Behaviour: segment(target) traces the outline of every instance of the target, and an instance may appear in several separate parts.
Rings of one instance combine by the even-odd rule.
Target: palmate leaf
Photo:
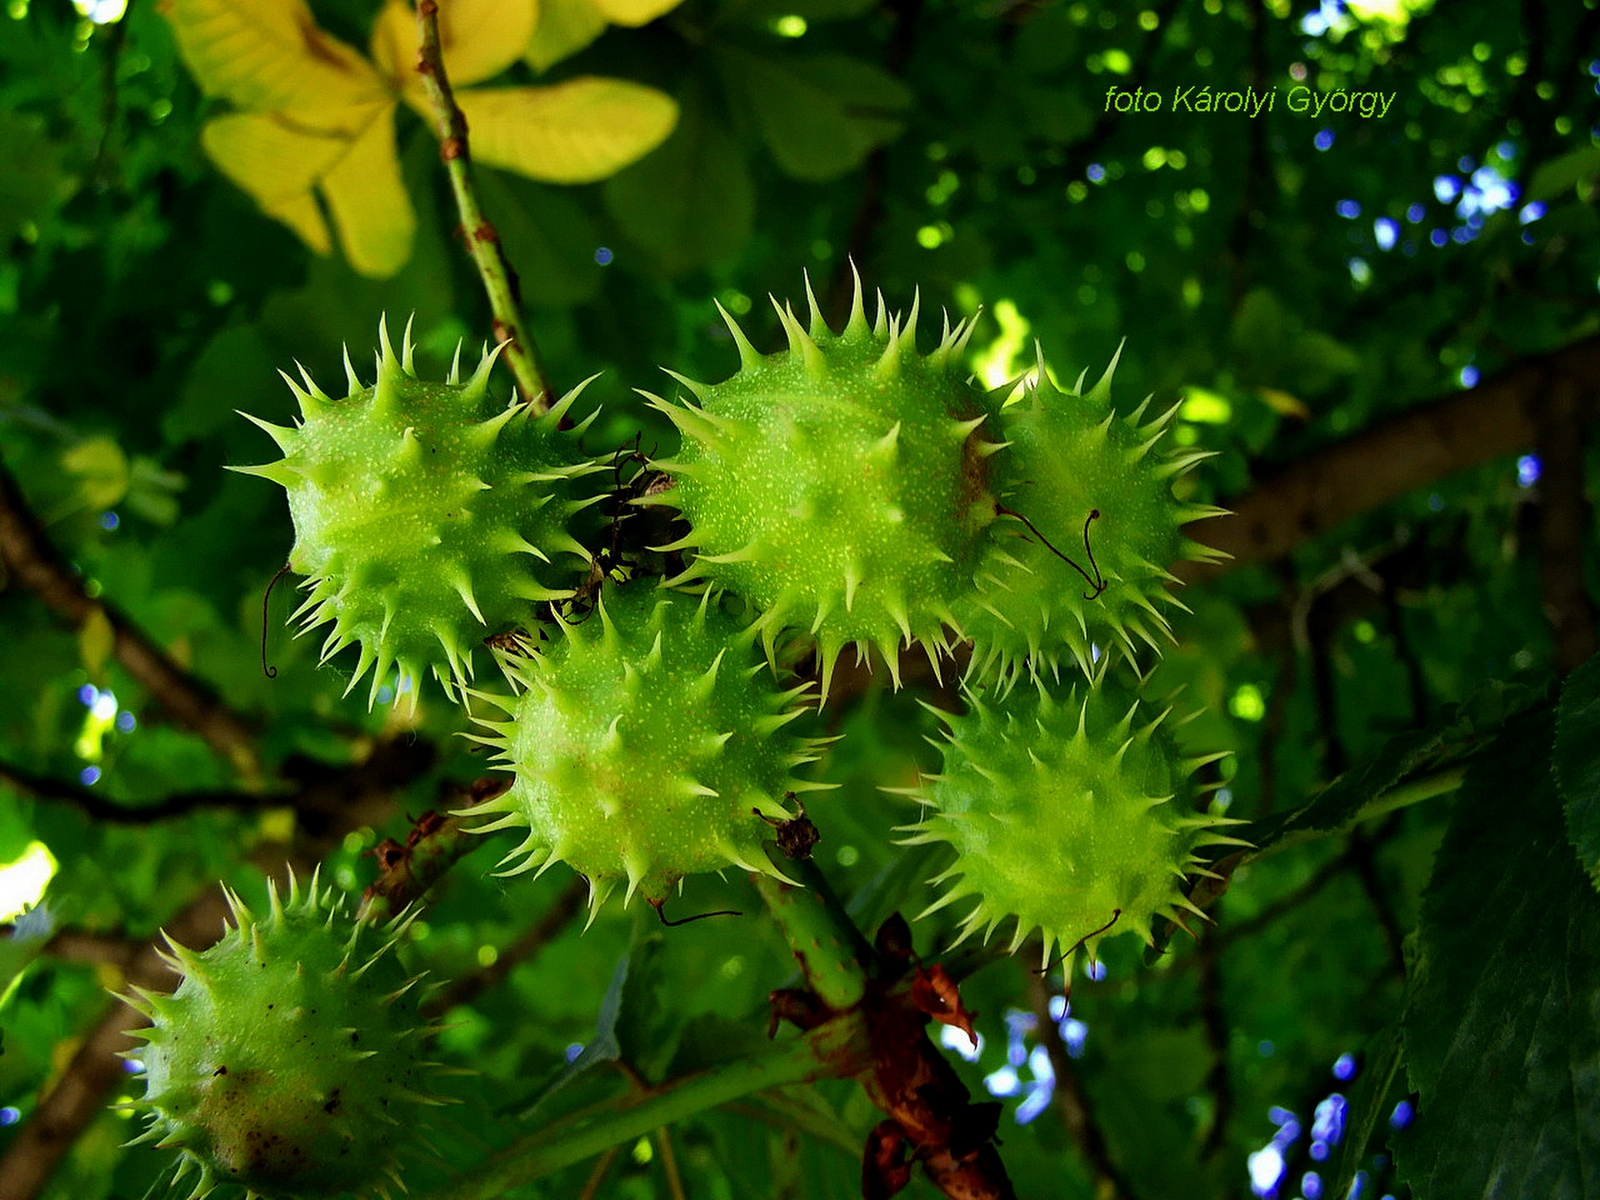
[[[416,66],[420,42],[413,10],[404,0],[390,0],[373,27],[370,61],[318,29],[301,0],[265,0],[259,5],[235,5],[216,0],[179,0],[168,10],[183,56],[203,88],[245,109],[210,121],[201,135],[204,148],[224,173],[318,253],[330,253],[336,238],[354,270],[379,279],[393,275],[410,257],[416,217],[401,178],[395,145],[394,114],[402,99],[434,124]],[[587,77],[549,88],[471,89],[468,85],[498,75],[518,59],[533,33],[538,13],[537,0],[460,0],[441,9],[441,38],[446,66],[471,129],[475,154],[482,162],[546,181],[575,184],[603,178],[652,150],[670,133],[677,116],[676,104],[662,92],[626,81]]]
[[[1558,712],[1552,768],[1565,812],[1568,837],[1575,848],[1583,868],[1600,888],[1600,657],[1595,657],[1569,675],[1563,686]]]
[[[1549,766],[1554,723],[1547,711],[1530,713],[1511,722],[1465,780],[1424,898],[1404,1032],[1409,1078],[1420,1095],[1416,1123],[1395,1141],[1396,1161],[1419,1200],[1468,1200],[1523,1196],[1552,1200],[1582,1200],[1600,1195],[1600,900],[1573,859]]]
[[[372,66],[358,52],[321,30],[303,0],[253,0],[247,5],[231,0],[172,0],[166,11],[185,61],[203,91],[246,109],[319,112],[360,106],[384,99],[385,87]]]

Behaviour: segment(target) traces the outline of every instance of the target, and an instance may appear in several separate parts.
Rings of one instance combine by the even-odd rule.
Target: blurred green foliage
[[[550,0],[572,53],[515,62],[499,82],[540,87],[590,74],[638,81],[674,98],[677,126],[658,148],[607,180],[568,188],[482,169],[480,195],[520,275],[529,318],[558,391],[602,371],[582,402],[602,408],[587,445],[670,450],[674,434],[631,390],[660,390],[660,366],[716,381],[737,365],[713,299],[770,350],[779,325],[762,297],[797,298],[807,271],[831,317],[848,297],[849,261],[895,305],[975,313],[974,367],[995,383],[1032,365],[1034,338],[1065,381],[1122,353],[1116,402],[1183,402],[1176,439],[1219,452],[1194,478],[1195,500],[1230,504],[1274,473],[1410,409],[1597,333],[1600,9],[1594,1],[1499,6],[1156,0],[1147,7],[1027,0],[689,0],[645,24],[611,23]],[[1103,979],[1075,978],[1071,1014],[1088,1028],[1078,1057],[1041,1058],[1042,983],[1024,963],[962,949],[963,993],[985,1041],[977,1062],[957,1064],[974,1095],[1013,1074],[999,1133],[1018,1196],[1193,1200],[1246,1194],[1282,1154],[1282,1197],[1366,1175],[1365,1194],[1600,1196],[1600,1088],[1593,1066],[1597,902],[1565,840],[1596,862],[1593,667],[1561,697],[1539,552],[1545,496],[1533,462],[1506,458],[1446,475],[1293,548],[1193,586],[1152,689],[1182,688],[1194,748],[1233,750],[1222,795],[1270,851],[1235,869],[1198,941],[1177,932],[1159,956],[1109,942]],[[9,0],[0,28],[0,457],[71,572],[248,720],[268,779],[358,763],[397,739],[433,752],[348,828],[252,800],[147,822],[103,820],[83,799],[133,810],[187,794],[256,788],[137,684],[93,620],[74,637],[16,571],[0,575],[0,861],[42,842],[60,865],[43,902],[58,931],[144,940],[220,878],[259,898],[262,866],[316,844],[331,880],[357,892],[375,870],[367,851],[485,767],[460,738],[456,710],[426,703],[415,723],[338,698],[353,658],[321,668],[272,600],[261,672],[262,594],[293,540],[279,492],[222,465],[262,461],[265,439],[233,410],[284,422],[293,410],[279,367],[336,380],[344,345],[364,371],[379,315],[414,318],[421,368],[441,374],[458,339],[487,339],[490,318],[427,127],[403,105],[395,121],[400,170],[418,221],[409,259],[384,281],[310,251],[210,164],[199,134],[224,107],[201,94],[153,0],[97,26],[64,0]],[[482,1072],[435,1138],[463,1171],[524,1128],[517,1116],[588,1040],[625,958],[615,1054],[648,1077],[740,1055],[761,1043],[766,992],[793,981],[793,962],[743,879],[691,879],[675,908],[746,913],[657,931],[648,909],[563,925],[535,956],[452,1012],[440,1054]],[[832,1083],[763,1096],[676,1126],[670,1172],[658,1139],[624,1147],[590,1195],[705,1198],[852,1196],[862,1142],[879,1115],[852,1084]],[[864,928],[926,906],[937,857],[891,843],[915,811],[878,791],[933,767],[931,717],[877,677],[814,730],[844,734],[825,771],[841,788],[813,804],[821,864]],[[0,1163],[11,1154],[122,980],[115,953],[72,955],[22,929],[0,945]],[[438,980],[484,970],[559,899],[569,879],[500,881],[487,846],[451,872],[406,951]],[[85,1124],[41,1195],[81,1200],[163,1194],[163,1155],[122,1149],[127,1117],[107,1110]],[[1349,1118],[1375,1129],[1365,1153],[1317,1159],[1310,1124],[1345,1053],[1380,1075]],[[1295,87],[1393,94],[1386,116],[1291,111]],[[1175,90],[1277,93],[1271,113],[1174,112]],[[378,0],[315,0],[322,28],[365,46]],[[1600,460],[1583,457],[1580,570],[1591,612],[1598,576],[1592,506]],[[1463,791],[1380,812],[1394,786],[1466,771]],[[549,1095],[535,1121],[615,1089],[604,1069]],[[1413,1088],[1423,1096],[1394,1173],[1388,1115]],[[527,1195],[583,1194],[593,1163],[540,1182]],[[1159,95],[1162,111],[1117,111],[1118,90]],[[925,955],[946,944],[944,917],[914,927]],[[94,727],[86,686],[114,693],[113,715]],[[1299,1138],[1268,1118],[1274,1104],[1298,1115]],[[1494,1191],[1494,1172],[1516,1168],[1524,1190]],[[1516,1163],[1478,1150],[1504,1133]]]

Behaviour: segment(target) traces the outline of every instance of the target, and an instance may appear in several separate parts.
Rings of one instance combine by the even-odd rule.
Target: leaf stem
[[[870,1062],[864,1017],[852,1012],[836,1018],[799,1037],[781,1043],[762,1054],[689,1075],[648,1090],[630,1092],[580,1110],[514,1142],[460,1180],[428,1196],[424,1200],[496,1200],[536,1179],[695,1114],[764,1089],[822,1078],[853,1076]]]
[[[751,878],[799,964],[809,989],[829,1008],[837,1012],[850,1009],[860,1002],[866,990],[866,963],[872,961],[872,950],[812,860],[783,861],[783,869],[793,875],[802,886],[793,886],[763,873],[752,873]]]
[[[495,342],[507,342],[505,357],[519,388],[536,413],[549,409],[552,391],[540,361],[535,341],[523,321],[519,283],[500,242],[498,232],[483,213],[473,181],[466,117],[455,100],[446,71],[439,29],[438,0],[419,0],[416,8],[421,45],[417,67],[433,110],[441,142],[439,154],[447,170],[461,219],[461,228],[491,304]]]

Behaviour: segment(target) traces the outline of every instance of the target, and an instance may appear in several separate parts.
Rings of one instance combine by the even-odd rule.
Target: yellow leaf
[[[210,121],[202,132],[202,144],[224,174],[249,193],[268,214],[288,225],[317,253],[330,253],[333,241],[313,191],[322,188],[348,260],[359,273],[381,277],[393,274],[408,258],[415,221],[395,155],[393,117],[395,101],[387,100],[331,115],[341,129],[334,132],[306,129],[287,114],[232,114]]]
[[[546,88],[473,89],[457,95],[468,122],[474,159],[549,182],[580,183],[604,179],[649,152],[666,138],[676,123],[677,107],[671,97],[653,88],[623,80],[595,77],[582,77]]]
[[[392,116],[395,105],[391,103],[351,146],[348,153],[321,179],[321,187],[350,265],[361,274],[381,278],[393,275],[409,259],[416,222],[415,214],[404,185],[397,156]]]
[[[105,667],[114,649],[115,641],[115,630],[105,611],[98,606],[91,609],[88,617],[78,631],[78,640],[80,657],[91,680],[97,683],[104,681]]]
[[[460,87],[495,77],[519,59],[533,34],[539,11],[539,0],[451,0],[439,8],[440,36],[446,71],[452,87]],[[413,6],[403,0],[390,0],[375,24],[371,44],[372,59],[403,89],[420,91],[422,82],[415,71],[421,42]]]
[[[1256,392],[1268,406],[1281,415],[1302,420],[1309,420],[1313,414],[1303,401],[1288,392],[1268,387],[1259,387]]]
[[[62,454],[62,463],[69,472],[77,477],[77,490],[84,506],[97,510],[109,509],[121,501],[127,491],[129,479],[129,464],[120,446],[111,437],[99,436],[79,442]]]
[[[173,26],[182,55],[203,90],[254,110],[345,108],[381,97],[384,86],[370,64],[356,51],[321,31],[302,0],[170,0],[163,8]]]
[[[593,0],[542,0],[534,33],[524,52],[524,60],[535,70],[541,72],[593,42],[606,28],[609,21]]]
[[[208,154],[225,175],[251,195],[265,212],[291,227],[311,249],[323,255],[331,251],[331,237],[312,190],[319,178],[347,151],[349,140],[345,135],[314,132],[295,126],[282,114],[237,113],[214,119],[202,129],[201,142]]]
[[[596,5],[611,23],[628,26],[641,26],[678,6],[683,0],[595,0]]]

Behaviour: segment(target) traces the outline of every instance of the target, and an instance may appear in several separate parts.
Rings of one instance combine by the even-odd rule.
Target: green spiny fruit
[[[770,655],[775,634],[786,627],[808,632],[818,640],[823,699],[843,645],[878,649],[898,683],[897,653],[901,644],[921,643],[936,665],[957,600],[970,586],[985,529],[996,517],[986,461],[1000,446],[978,434],[985,417],[984,395],[959,364],[972,324],[946,325],[940,345],[925,357],[916,352],[917,304],[905,320],[887,314],[880,294],[876,322],[868,324],[858,278],[852,310],[842,334],[827,327],[808,284],[809,330],[802,328],[792,309],[774,303],[787,335],[788,348],[763,358],[724,311],[739,352],[742,369],[726,382],[709,386],[672,374],[694,398],[673,404],[642,392],[684,435],[677,457],[657,464],[675,483],[649,501],[676,506],[689,523],[690,533],[663,550],[690,549],[695,557],[685,577],[701,577],[746,599],[762,613],[761,631]]]
[[[504,707],[509,719],[481,722],[489,731],[478,738],[515,771],[517,780],[507,792],[470,812],[503,814],[478,832],[521,827],[526,839],[505,857],[512,874],[565,861],[590,881],[591,916],[619,882],[626,882],[625,904],[636,891],[657,904],[684,875],[732,866],[777,875],[761,847],[773,821],[791,818],[784,796],[827,786],[794,778],[789,771],[814,759],[817,744],[783,729],[802,711],[791,704],[806,688],[780,689],[753,644],[756,633],[714,606],[710,593],[695,597],[637,582],[606,588],[594,613],[581,624],[567,624],[551,648],[530,658],[504,660],[521,694],[510,700],[487,699]]]
[[[941,771],[914,788],[897,789],[924,804],[923,820],[905,829],[905,844],[946,842],[955,850],[955,862],[930,882],[950,885],[922,916],[968,897],[974,904],[961,923],[961,940],[981,929],[986,940],[1007,918],[1016,918],[1010,949],[1014,951],[1035,928],[1042,931],[1045,963],[1051,962],[1053,945],[1093,948],[1105,936],[1134,931],[1150,942],[1152,921],[1158,916],[1178,920],[1182,910],[1196,911],[1179,886],[1198,869],[1197,848],[1212,843],[1244,844],[1215,832],[1230,820],[1187,811],[1187,775],[1222,755],[1182,761],[1160,726],[1166,712],[1138,725],[1138,704],[1104,682],[1058,701],[1042,688],[1016,689],[995,707],[974,696],[967,714],[938,714],[947,726]]]
[[[1004,517],[991,528],[987,551],[977,571],[976,585],[955,607],[958,624],[975,646],[969,680],[996,677],[1008,687],[1024,672],[1057,674],[1066,654],[1088,674],[1096,640],[1134,654],[1140,641],[1159,650],[1157,635],[1171,636],[1162,606],[1183,607],[1167,589],[1168,564],[1181,558],[1213,561],[1221,555],[1182,536],[1182,525],[1225,510],[1182,502],[1172,494],[1172,481],[1209,455],[1194,449],[1165,454],[1154,452],[1177,408],[1145,422],[1148,400],[1129,416],[1118,416],[1109,402],[1115,358],[1095,388],[1084,393],[1082,376],[1071,390],[1063,391],[1050,380],[1041,355],[1035,375],[999,414],[999,429],[1008,447],[998,460]]]
[[[496,404],[488,394],[488,377],[498,350],[486,354],[465,383],[459,378],[459,359],[445,384],[421,381],[414,375],[409,327],[398,358],[381,323],[376,381],[364,387],[346,359],[350,396],[331,400],[303,370],[304,388],[285,375],[303,413],[294,428],[276,426],[242,413],[273,436],[285,457],[268,465],[231,468],[277,482],[287,490],[296,536],[288,565],[308,579],[309,596],[295,615],[308,628],[332,621],[323,649],[323,662],[353,642],[360,645],[360,658],[346,693],[371,669],[370,707],[392,666],[415,687],[428,670],[450,691],[473,676],[472,650],[482,639],[528,623],[532,604],[569,595],[588,553],[566,528],[570,516],[595,500],[578,492],[575,482],[602,467],[578,452],[576,431],[558,428],[583,384],[539,416],[525,403]]]
[[[231,891],[226,893],[235,923],[214,946],[197,953],[173,942],[166,961],[183,977],[172,995],[156,995],[137,987],[127,1000],[153,1023],[134,1033],[148,1043],[127,1056],[143,1064],[147,1094],[131,1107],[149,1114],[149,1127],[138,1140],[181,1150],[178,1178],[199,1170],[191,1200],[204,1196],[220,1184],[239,1184],[252,1198],[298,1198],[388,1192],[388,1180],[400,1186],[395,1149],[422,1143],[417,1130],[421,1109],[444,1102],[425,1090],[421,1040],[428,1031],[419,1018],[414,987],[392,950],[408,918],[377,928],[347,919],[330,891],[320,895],[315,875],[303,898],[292,875],[287,903],[270,887],[268,917],[258,920]]]

